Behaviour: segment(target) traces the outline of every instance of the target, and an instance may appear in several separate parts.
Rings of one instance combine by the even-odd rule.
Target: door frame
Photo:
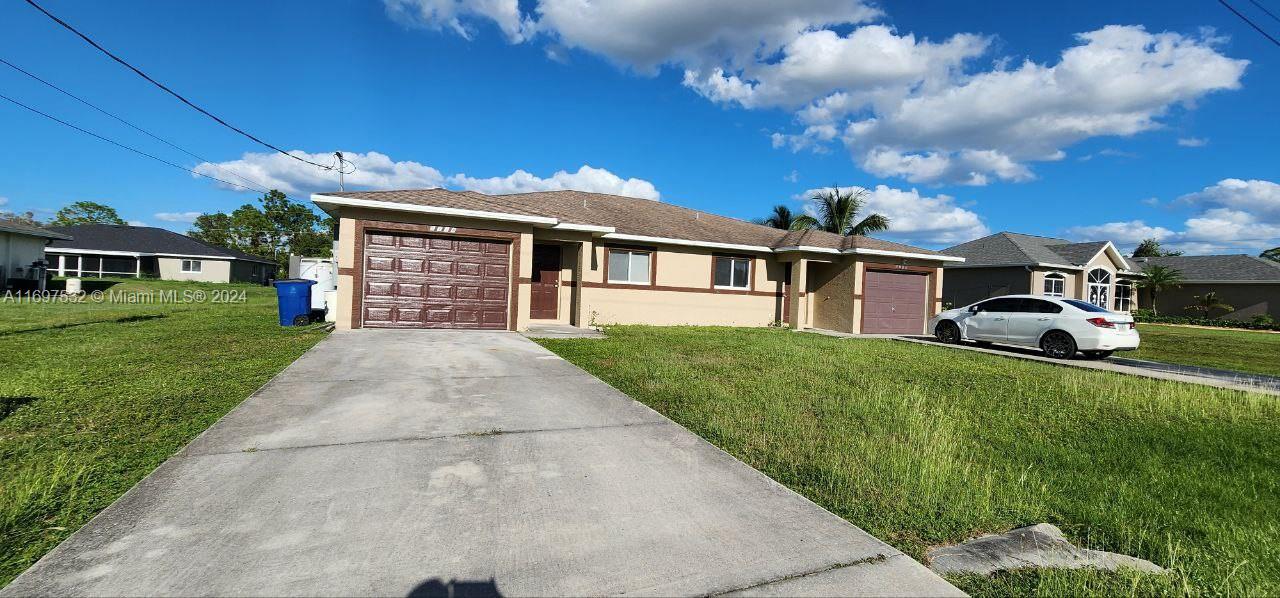
[[[352,276],[351,295],[351,329],[364,328],[363,313],[366,233],[377,232],[492,240],[501,240],[509,243],[508,261],[509,279],[508,330],[515,331],[518,309],[520,233],[504,231],[363,219],[352,219],[354,263],[351,268],[339,268],[338,276]]]
[[[561,275],[563,268],[563,246],[558,243],[542,243],[534,242],[532,251],[531,288],[529,310],[529,319],[548,320],[560,320],[560,307]],[[544,251],[551,249],[555,250],[557,264],[555,285],[555,299],[552,306],[553,315],[549,317],[534,317],[534,296],[532,291],[533,287],[542,284],[532,279],[541,277],[541,272],[550,270],[538,270],[538,253],[540,249]]]
[[[857,287],[861,291],[854,296],[858,306],[859,317],[858,319],[859,333],[865,333],[866,307],[866,281],[868,272],[874,272],[920,275],[925,277],[925,283],[921,332],[918,334],[925,334],[930,316],[936,281],[936,268],[925,266],[898,264],[890,264],[878,262],[862,262],[864,266]]]

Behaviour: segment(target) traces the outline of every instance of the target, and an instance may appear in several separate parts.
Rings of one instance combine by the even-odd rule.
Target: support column
[[[807,271],[808,259],[800,258],[792,263],[791,282],[788,292],[789,306],[788,313],[789,327],[793,329],[809,328],[809,324],[806,317],[807,311],[803,302],[807,301],[807,294],[805,290],[807,286]]]
[[[136,257],[135,278],[141,278],[141,257]]]
[[[593,239],[588,239],[581,242],[578,246],[577,262],[574,272],[573,289],[571,305],[570,324],[579,327],[584,327],[589,323],[584,320],[584,300],[585,288],[583,283],[586,277],[585,273],[590,268],[592,256],[594,252]]]

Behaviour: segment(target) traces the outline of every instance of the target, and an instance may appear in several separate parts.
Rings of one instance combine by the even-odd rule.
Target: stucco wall
[[[1043,294],[1045,276],[1052,272],[1063,274],[1063,298],[1081,299],[1081,292],[1078,285],[1079,277],[1075,271],[1069,270],[1039,269],[1031,273],[1031,281],[1029,293],[1038,295]]]
[[[1005,295],[1030,293],[1031,273],[1021,266],[1002,268],[973,268],[955,267],[946,269],[943,291],[944,302],[954,307],[962,307],[987,298]]]
[[[1199,314],[1185,308],[1196,304],[1194,295],[1203,295],[1209,292],[1216,292],[1220,301],[1233,306],[1235,311],[1214,310],[1208,316],[1217,318],[1247,320],[1264,313],[1280,321],[1280,283],[1270,284],[1241,284],[1221,283],[1207,284],[1193,283],[1183,285],[1179,288],[1171,288],[1161,291],[1156,298],[1158,312],[1164,315],[1194,316]],[[1143,291],[1142,300],[1144,306],[1149,306],[1149,292]]]
[[[858,278],[857,262],[851,258],[844,258],[831,263],[810,265],[809,276],[811,280],[813,311],[812,325],[816,328],[844,332],[854,332],[856,326],[854,297],[856,292],[855,286]]]
[[[216,260],[201,258],[201,272],[197,273],[181,272],[181,265],[183,258],[175,258],[157,257],[159,277],[164,280],[175,280],[209,282],[229,282],[231,272],[231,262],[227,260]]]
[[[605,285],[604,272],[608,246],[598,243],[593,246],[594,258],[583,273],[587,284],[582,290],[582,316],[584,324],[643,324],[664,325],[695,324],[741,326],[764,326],[781,319],[783,267],[772,255],[752,255],[751,276],[754,290],[746,292],[715,290],[712,283],[713,257],[729,253],[709,249],[680,246],[648,246],[657,250],[653,274],[654,286]]]
[[[3,267],[3,277],[17,277],[17,268],[27,268],[31,263],[44,257],[44,250],[46,239],[6,232],[0,232],[0,267]],[[0,278],[0,288],[4,287],[4,280]]]

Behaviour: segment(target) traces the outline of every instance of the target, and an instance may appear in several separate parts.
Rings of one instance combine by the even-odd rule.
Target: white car
[[[1130,315],[1113,312],[1084,301],[1033,295],[1010,295],[984,300],[965,307],[942,312],[930,319],[929,328],[941,342],[954,344],[966,340],[976,341],[981,344],[996,343],[1040,348],[1049,357],[1069,360],[1079,351],[1087,358],[1100,359],[1110,356],[1113,352],[1138,349],[1139,335]]]

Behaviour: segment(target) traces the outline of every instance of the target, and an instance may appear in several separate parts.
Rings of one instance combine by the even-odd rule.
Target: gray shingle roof
[[[49,245],[49,249],[79,249],[103,251],[119,251],[152,254],[165,254],[222,257],[232,259],[272,264],[274,261],[233,249],[213,246],[184,235],[160,228],[122,225],[93,224],[49,228],[69,236],[64,240],[56,240]]]
[[[0,232],[6,232],[33,236],[52,239],[70,239],[71,237],[65,234],[43,227],[9,219],[0,219]]]
[[[1227,255],[1177,256],[1134,258],[1135,266],[1144,270],[1151,265],[1160,265],[1172,268],[1180,271],[1184,279],[1191,281],[1205,280],[1247,282],[1271,282],[1280,283],[1280,263],[1244,254]]]
[[[941,250],[944,254],[967,258],[964,267],[977,266],[1030,266],[1038,264],[1054,264],[1080,266],[1085,264],[1107,245],[1107,241],[1096,241],[1076,243],[1063,239],[1008,232],[1001,232]]]
[[[937,255],[934,251],[863,236],[844,236],[822,231],[787,231],[653,200],[568,190],[498,195],[487,195],[469,191],[454,191],[442,189],[342,192],[322,193],[327,196],[528,215],[552,217],[568,223],[613,227],[616,233],[696,241],[761,246],[775,248],[803,245],[832,249],[872,249]]]

